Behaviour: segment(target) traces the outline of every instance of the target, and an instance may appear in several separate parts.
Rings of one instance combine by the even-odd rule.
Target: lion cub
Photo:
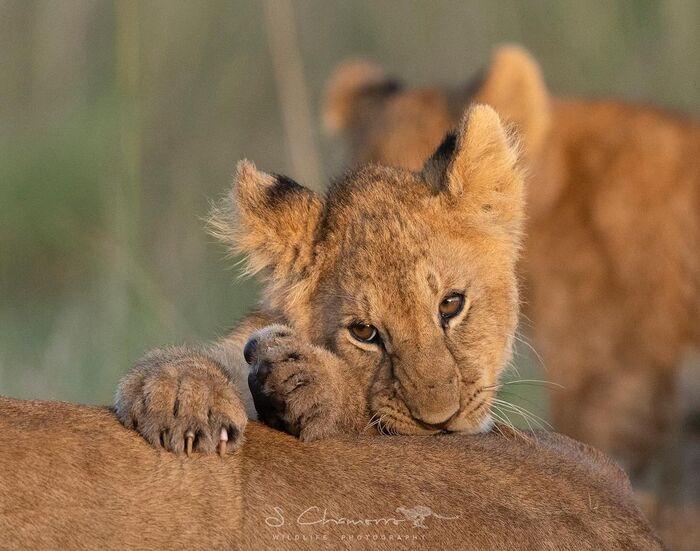
[[[228,337],[208,346],[164,348],[148,353],[122,381],[117,393],[116,410],[120,421],[142,434],[152,444],[175,452],[231,450],[240,445],[247,418],[256,416],[305,440],[370,429],[381,433],[430,434],[446,431],[477,433],[491,428],[490,408],[500,375],[509,357],[518,314],[518,295],[515,272],[523,222],[523,178],[517,163],[516,149],[492,107],[474,106],[465,114],[455,135],[449,135],[419,172],[369,164],[345,175],[322,197],[287,178],[259,172],[251,162],[240,161],[232,192],[213,216],[214,232],[236,251],[246,253],[249,273],[262,273],[266,284],[261,310],[248,318]]]

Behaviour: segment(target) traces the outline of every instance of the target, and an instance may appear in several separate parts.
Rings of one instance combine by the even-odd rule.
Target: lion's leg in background
[[[565,387],[552,389],[552,423],[557,430],[597,447],[614,457],[627,471],[633,483],[640,506],[671,549],[692,549],[700,536],[700,487],[696,481],[700,455],[700,437],[682,418],[679,408],[678,391],[673,365],[645,364],[630,351],[625,357],[623,345],[613,348],[628,360],[618,360],[585,343],[595,342],[594,329],[588,334],[582,333],[579,340],[563,350],[548,347],[543,359],[549,368],[546,376]]]
[[[677,409],[676,375],[687,336],[685,298],[687,292],[681,267],[675,270],[652,270],[646,258],[627,258],[640,247],[636,241],[618,248],[611,246],[611,236],[629,232],[626,226],[616,232],[592,218],[591,206],[581,199],[593,193],[587,179],[581,176],[549,217],[531,223],[525,266],[530,286],[528,315],[532,318],[535,346],[543,358],[547,377],[562,387],[553,389],[552,411],[555,428],[613,455],[633,476],[649,462],[652,454],[659,448]],[[658,258],[665,258],[663,243],[657,246]],[[553,227],[570,228],[567,232],[553,232]],[[629,269],[631,262],[636,270]]]
[[[578,203],[573,189],[547,221],[532,224],[526,258],[529,288],[527,313],[532,322],[534,344],[546,367],[543,377],[561,385],[552,389],[552,423],[555,429],[595,446],[614,457],[626,468],[634,483],[645,509],[656,526],[670,539],[684,538],[698,522],[688,522],[686,512],[692,516],[700,500],[700,492],[693,490],[692,458],[694,446],[688,444],[690,435],[680,431],[678,388],[678,369],[688,336],[688,287],[682,266],[660,271],[649,267],[649,258],[667,258],[663,251],[638,258],[633,270],[622,270],[619,254],[612,254],[601,234]],[[551,227],[569,227],[569,233],[552,232]],[[683,514],[669,513],[682,501]],[[619,248],[628,255],[631,246]],[[674,250],[679,247],[668,245],[664,250]]]
[[[657,356],[642,341],[637,325],[629,323],[624,317],[620,298],[611,293],[607,295],[600,290],[609,286],[604,272],[579,277],[574,262],[567,266],[568,271],[550,271],[548,278],[550,285],[545,289],[536,289],[533,302],[534,342],[544,361],[547,378],[558,385],[552,389],[551,405],[554,428],[600,449],[613,457],[627,470],[634,482],[640,482],[664,443],[664,438],[676,419],[678,402],[676,385],[677,355]],[[588,249],[589,256],[595,251]]]

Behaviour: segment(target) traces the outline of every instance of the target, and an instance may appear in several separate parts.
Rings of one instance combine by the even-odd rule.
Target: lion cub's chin
[[[387,422],[386,418],[382,416],[383,421],[377,424],[377,429],[381,434],[390,435],[431,435],[443,433],[480,434],[490,432],[494,425],[491,415],[487,412],[477,423],[473,417],[469,418],[456,418],[444,429],[432,429],[418,424],[411,420],[410,421],[393,417]]]
[[[479,434],[488,432],[494,427],[494,422],[490,414],[491,413],[486,413],[477,424],[473,419],[463,419],[458,417],[448,425],[447,430],[450,432],[457,432],[465,434]]]

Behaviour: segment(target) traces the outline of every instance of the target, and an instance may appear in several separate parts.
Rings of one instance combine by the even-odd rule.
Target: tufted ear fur
[[[244,253],[247,257],[246,273],[253,274],[261,271],[277,279],[301,273],[311,258],[314,233],[323,209],[322,199],[315,193],[286,177],[268,174],[258,170],[252,162],[244,160],[238,162],[232,190],[213,211],[210,221],[212,234],[229,245],[233,253]]]
[[[477,103],[485,103],[494,107],[504,121],[515,125],[520,135],[526,155],[534,157],[539,153],[550,127],[550,98],[539,65],[528,51],[518,45],[503,45],[496,50],[482,85],[472,100]]]
[[[337,133],[361,123],[369,117],[382,105],[384,101],[401,88],[399,82],[385,74],[381,68],[371,62],[363,60],[347,60],[340,66],[329,80],[326,88],[323,113],[323,120],[325,128],[332,133]]]
[[[518,163],[518,148],[512,136],[507,134],[495,110],[488,105],[474,105],[464,115],[455,133],[448,135],[435,153],[427,162],[423,170],[424,177],[432,186],[438,189],[472,221],[497,230],[504,230],[510,235],[519,239],[523,224],[524,210],[523,175]]]

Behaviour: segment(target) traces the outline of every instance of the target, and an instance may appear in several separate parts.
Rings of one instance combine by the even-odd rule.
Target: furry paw
[[[228,451],[233,451],[242,444],[247,418],[244,406],[236,390],[220,365],[198,352],[183,347],[152,351],[137,363],[134,369],[120,382],[115,403],[117,416],[126,427],[135,429],[151,444],[179,454],[185,452],[189,456],[194,450],[206,453],[218,452],[222,456]]]
[[[342,408],[341,389],[338,383],[338,360],[332,353],[304,342],[288,327],[281,325],[272,325],[258,331],[250,337],[244,349],[244,357],[251,367],[248,382],[260,419],[270,426],[297,436],[302,440],[309,441],[327,437],[338,433]]]

